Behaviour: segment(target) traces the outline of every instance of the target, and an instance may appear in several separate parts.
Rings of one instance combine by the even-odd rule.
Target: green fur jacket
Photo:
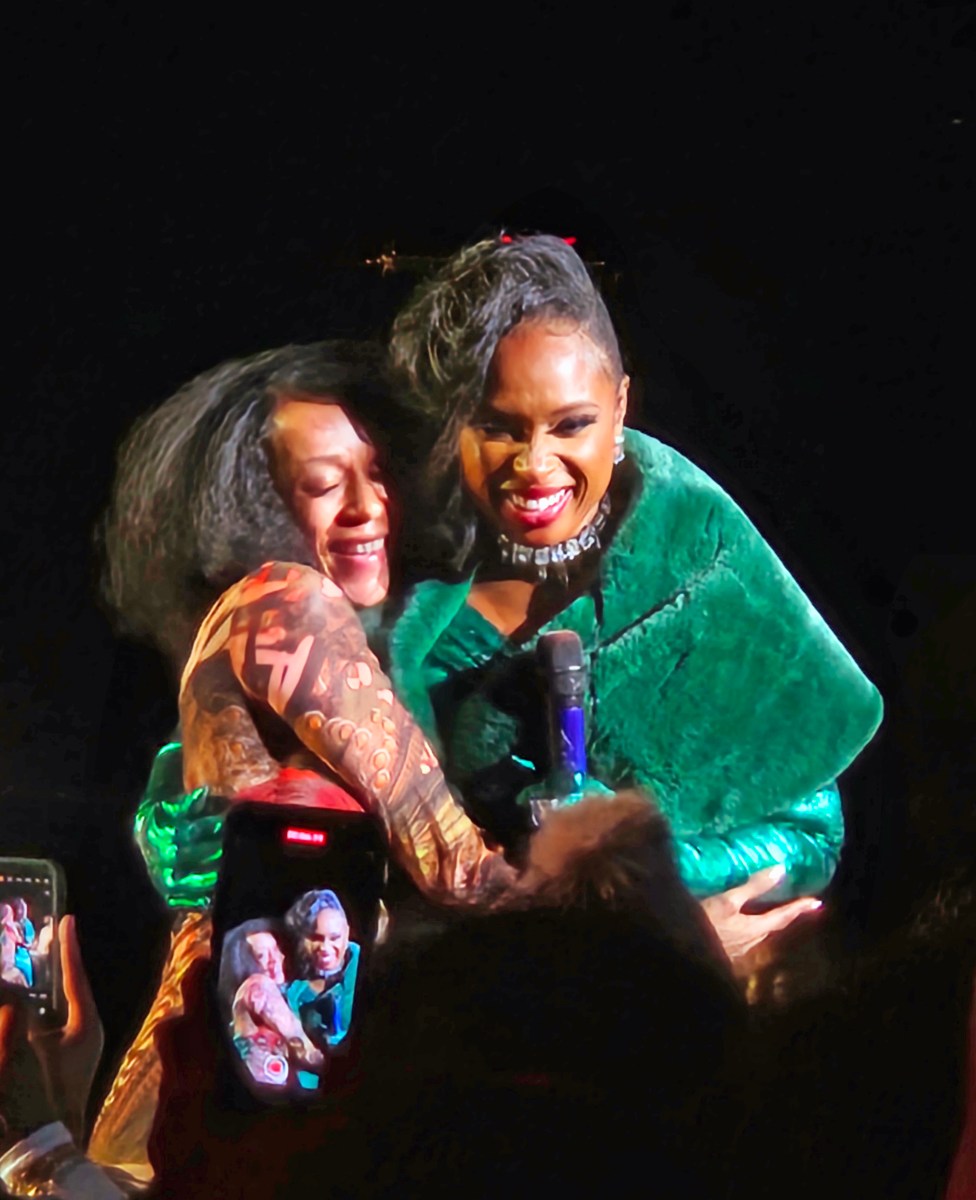
[[[775,899],[821,891],[834,871],[843,839],[843,814],[835,780],[872,737],[881,720],[882,700],[747,517],[719,486],[678,452],[645,435],[627,430],[626,453],[636,480],[629,507],[602,555],[598,581],[541,630],[570,629],[579,634],[588,660],[587,741],[590,774],[612,788],[645,788],[670,820],[681,874],[694,893],[703,897],[736,885],[756,870],[782,862],[789,872]],[[515,644],[466,603],[471,579],[459,583],[425,582],[414,590],[390,637],[391,671],[398,696],[421,722],[473,817],[502,842],[514,840],[526,822],[517,793],[543,776],[547,765],[544,706],[534,665],[535,638]]]

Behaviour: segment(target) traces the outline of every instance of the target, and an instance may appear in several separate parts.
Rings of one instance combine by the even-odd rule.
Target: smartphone
[[[378,932],[388,862],[385,841],[370,816],[355,812],[241,802],[230,807],[225,827],[223,852],[214,902],[210,995],[223,1049],[224,1082],[239,1101],[245,1095],[259,1103],[302,1104],[322,1098],[347,1080],[357,1064],[359,1027],[363,1009],[362,981]]]
[[[65,1018],[66,1008],[63,995],[57,934],[59,921],[64,909],[64,877],[60,866],[52,860],[0,857],[0,978],[3,990],[16,989],[45,1022],[54,1023]]]

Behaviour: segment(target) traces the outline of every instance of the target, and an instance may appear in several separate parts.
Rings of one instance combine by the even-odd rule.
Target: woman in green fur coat
[[[527,827],[517,796],[546,773],[545,733],[532,651],[540,631],[569,627],[579,633],[590,659],[589,752],[592,774],[606,786],[645,787],[671,821],[681,874],[705,905],[733,957],[810,908],[834,870],[843,839],[843,818],[835,779],[871,737],[880,719],[880,698],[742,512],[716,484],[674,450],[623,427],[628,387],[610,318],[577,255],[557,238],[482,243],[456,256],[396,321],[392,354],[412,396],[443,429],[430,462],[451,555],[440,576],[416,588],[392,634],[392,669],[401,699],[424,725],[469,811],[496,840],[514,847]],[[158,762],[139,820],[196,865],[173,883],[150,856],[153,878],[171,904],[207,904],[220,840],[200,836],[181,788],[179,746]],[[780,906],[760,917],[742,914],[742,905],[761,893]]]
[[[534,644],[545,631],[568,628],[579,634],[588,660],[587,745],[591,773],[603,786],[645,788],[670,820],[682,877],[707,906],[728,950],[740,953],[812,907],[834,871],[843,840],[843,817],[835,780],[876,732],[882,699],[738,506],[717,484],[671,447],[624,427],[629,383],[608,313],[581,260],[561,239],[537,236],[484,242],[462,251],[416,293],[393,327],[392,358],[410,396],[441,430],[431,458],[430,476],[450,553],[439,575],[415,589],[391,635],[391,673],[400,698],[421,722],[471,814],[502,844],[515,845],[529,823],[517,796],[543,779],[547,765],[545,711],[534,666]],[[742,914],[743,903],[765,893],[765,901],[784,902],[759,917]]]

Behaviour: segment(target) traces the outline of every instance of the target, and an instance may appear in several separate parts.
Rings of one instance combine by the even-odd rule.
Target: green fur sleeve
[[[840,794],[836,784],[831,784],[766,820],[731,830],[721,835],[703,832],[695,836],[680,838],[674,844],[681,877],[694,895],[704,897],[738,886],[756,871],[782,864],[788,873],[782,884],[764,899],[780,902],[800,896],[817,894],[825,888],[836,867],[844,837],[844,825]]]

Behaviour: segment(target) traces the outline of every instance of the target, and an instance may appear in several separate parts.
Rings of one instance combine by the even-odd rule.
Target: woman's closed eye
[[[336,490],[340,485],[340,481],[331,482],[326,480],[315,480],[309,479],[302,482],[299,488],[303,494],[312,498],[318,498]]]

